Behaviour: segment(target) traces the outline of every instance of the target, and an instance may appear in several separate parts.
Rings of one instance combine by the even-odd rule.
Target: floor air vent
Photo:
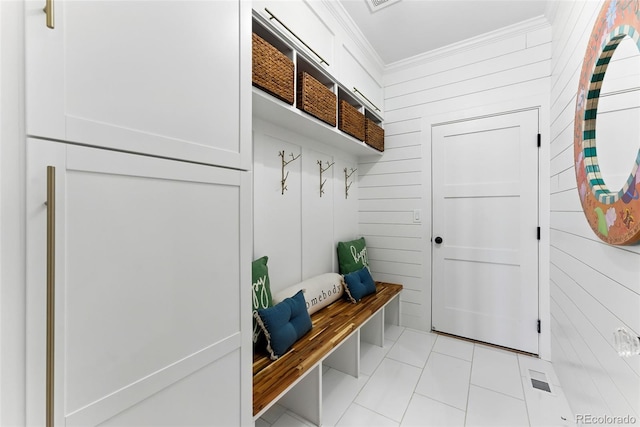
[[[545,373],[533,370],[529,370],[530,377],[533,388],[547,392],[551,392],[550,386]]]

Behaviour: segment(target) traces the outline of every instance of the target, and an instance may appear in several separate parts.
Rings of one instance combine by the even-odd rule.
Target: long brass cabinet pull
[[[372,102],[360,91],[355,87],[354,86],[353,91],[356,93],[360,94],[368,103],[376,109],[374,110],[380,111],[380,109]]]
[[[47,166],[47,240],[46,257],[47,261],[46,276],[47,287],[46,304],[46,427],[54,427],[54,361],[55,339],[55,211],[56,207],[55,192],[56,185],[55,180],[55,167],[51,166]]]
[[[329,63],[325,61],[323,57],[322,57],[306,43],[285,24],[266,8],[265,7],[265,11],[270,15],[270,19],[275,19],[281,25],[301,43],[319,59],[321,64],[323,63],[329,66]]]
[[[46,0],[45,8],[43,9],[46,15],[46,26],[51,29],[54,29],[54,0]]]

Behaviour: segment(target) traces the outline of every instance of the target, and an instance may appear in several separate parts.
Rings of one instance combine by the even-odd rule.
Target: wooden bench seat
[[[402,285],[380,282],[376,282],[377,293],[366,296],[359,303],[354,304],[344,299],[339,300],[315,313],[311,317],[313,327],[308,333],[295,343],[287,353],[274,362],[265,353],[254,354],[253,373],[253,412],[254,416],[260,413],[297,381],[325,359],[328,355],[398,295],[402,289]]]

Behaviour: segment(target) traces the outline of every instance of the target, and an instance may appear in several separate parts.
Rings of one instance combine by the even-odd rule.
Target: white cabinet
[[[251,249],[251,176],[246,172],[34,139],[27,140],[27,425],[44,425],[47,396],[47,325],[54,325],[53,402],[55,425],[154,425],[244,425],[251,422],[250,344],[249,292]],[[47,262],[55,267],[54,316],[47,316]],[[47,166],[55,166],[55,204],[47,201]],[[47,252],[47,231],[55,229],[55,242],[51,252]],[[54,208],[56,220],[47,222],[48,210]]]
[[[54,0],[54,29],[45,26],[44,0],[26,0],[26,118],[28,135],[163,157],[243,169],[251,169],[250,135],[245,135],[243,120],[251,117],[250,59],[251,51],[251,11],[249,2],[237,0],[201,1],[76,1]]]
[[[380,117],[383,113],[383,89],[380,85],[367,69],[366,65],[362,63],[362,60],[343,45],[341,52],[341,63],[340,82],[349,90],[362,100],[367,109]]]
[[[304,51],[320,66],[324,69],[329,70],[335,69],[334,48],[336,41],[335,29],[332,29],[330,23],[320,18],[309,2],[305,1],[287,1],[259,0],[253,2],[253,8],[264,17],[270,20],[275,27],[285,32],[298,49]]]

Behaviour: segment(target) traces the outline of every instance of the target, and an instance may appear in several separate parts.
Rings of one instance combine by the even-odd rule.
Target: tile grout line
[[[467,362],[472,363],[472,360],[468,360],[461,357],[456,356],[439,351],[432,350],[431,352],[439,354],[445,356],[451,357],[456,359],[459,360]]]
[[[425,372],[426,367],[430,359],[433,352],[433,348],[434,348],[438,338],[437,335],[431,346],[426,360],[424,365],[421,369],[421,373],[416,383],[413,388],[412,392],[411,397],[408,404],[403,413],[399,425],[401,425],[412,402],[415,396],[415,395],[422,396],[421,394],[417,393],[416,390],[419,384],[421,379]],[[409,364],[408,364],[410,366],[414,366]]]
[[[513,399],[521,401],[526,402],[526,398],[523,397],[522,399],[506,393],[499,391],[483,386],[476,384],[470,384],[472,385],[478,388],[479,388],[492,392],[499,394],[503,396],[512,398]]]
[[[467,391],[467,398],[465,410],[464,423],[465,427],[467,425],[467,421],[469,405],[470,395],[470,388],[472,384],[471,381],[472,381],[474,366],[475,365],[474,361],[475,357],[476,345],[477,344],[473,343],[472,357],[471,366]]]
[[[376,414],[392,421],[397,422],[394,420],[392,420],[386,416],[377,412],[358,403],[356,401],[368,383],[369,382],[385,359],[393,360],[399,363],[404,363],[391,358],[387,357],[388,354],[391,350],[397,343],[408,328],[403,327],[401,332],[395,340],[388,340],[394,342],[390,349],[386,352],[372,371],[365,382],[360,388],[345,411],[341,415],[336,423],[337,426],[344,417],[348,411],[351,406],[356,405],[364,409],[372,412]],[[412,365],[407,364],[408,366]]]
[[[518,372],[520,380],[520,383],[524,399],[525,406],[525,410],[527,415],[527,420],[530,427],[531,425],[531,418],[529,408],[529,406],[527,402],[527,396],[525,388],[522,373],[522,367],[520,363],[520,357],[516,356],[516,360],[518,365]]]

